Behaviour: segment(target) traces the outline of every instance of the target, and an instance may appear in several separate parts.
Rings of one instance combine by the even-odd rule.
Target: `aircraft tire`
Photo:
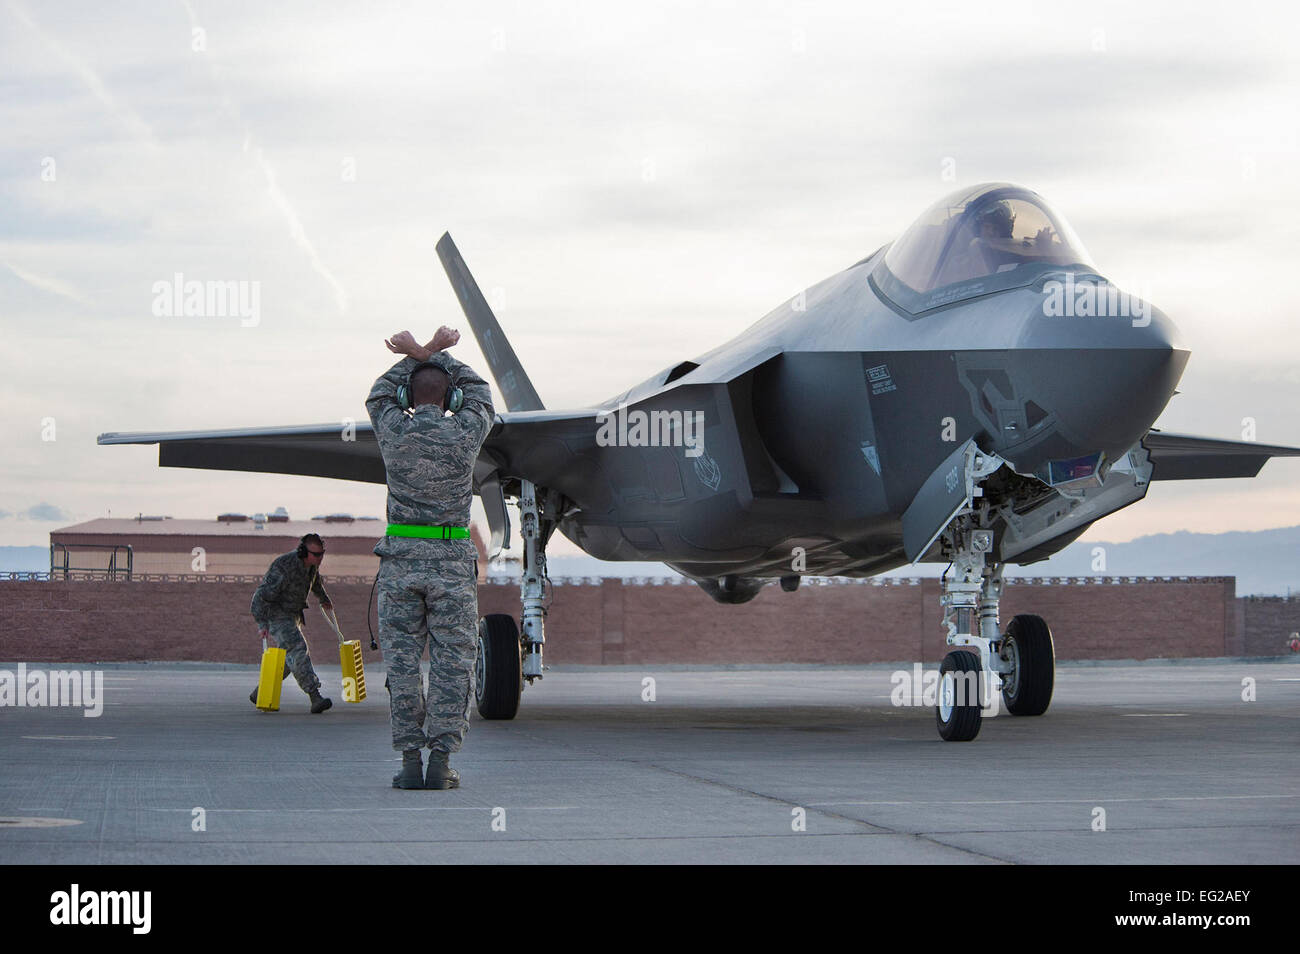
[[[522,668],[518,626],[513,617],[505,614],[490,614],[480,619],[478,627],[478,653],[474,672],[477,709],[482,718],[492,720],[512,720],[518,711],[522,686]]]
[[[953,650],[946,655],[940,667],[939,699],[936,708],[936,723],[940,736],[946,741],[969,741],[974,739],[980,731],[982,716],[980,701],[980,678],[981,669],[979,656],[972,652],[964,650]],[[976,698],[973,705],[955,705],[956,698],[945,699],[945,676],[950,673],[975,673]],[[949,681],[950,686],[960,694],[961,684],[952,685]]]
[[[1009,713],[1019,716],[1037,716],[1043,714],[1049,706],[1054,690],[1054,644],[1048,624],[1038,615],[1022,614],[1014,617],[1010,622],[1003,640],[1005,655],[1016,660],[1015,671],[1003,682],[1003,700]]]

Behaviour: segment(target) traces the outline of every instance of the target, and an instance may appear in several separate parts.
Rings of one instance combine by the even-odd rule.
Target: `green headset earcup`
[[[397,403],[402,410],[410,410],[413,406],[413,388],[412,379],[415,373],[424,367],[432,367],[442,371],[439,366],[431,362],[426,362],[412,369],[407,376],[405,383],[398,386],[396,396]],[[456,413],[462,408],[464,400],[462,388],[451,388],[446,397],[446,410],[452,413]]]

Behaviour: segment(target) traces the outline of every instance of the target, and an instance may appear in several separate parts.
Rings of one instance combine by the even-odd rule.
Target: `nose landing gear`
[[[943,576],[941,601],[949,646],[959,647],[948,653],[941,666],[935,724],[944,741],[971,741],[979,734],[984,716],[997,714],[999,695],[1012,715],[1041,715],[1049,707],[1054,685],[1054,647],[1049,627],[1041,617],[1025,614],[1015,616],[1003,636],[999,631],[999,606],[1004,584],[1002,563],[987,563],[994,544],[993,530],[974,528],[970,516],[962,516],[944,534],[945,545],[952,554],[953,568]]]

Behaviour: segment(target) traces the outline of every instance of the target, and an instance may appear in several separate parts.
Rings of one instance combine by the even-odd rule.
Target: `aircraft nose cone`
[[[1056,409],[1061,435],[1086,451],[1103,450],[1112,458],[1128,449],[1147,432],[1163,410],[1174,391],[1185,366],[1188,353],[1169,345],[1098,350],[1068,358],[1070,365],[1050,388],[1052,406]]]
[[[1039,412],[1053,416],[1052,438],[1041,442],[1044,457],[1060,459],[1103,451],[1112,459],[1126,451],[1147,432],[1172,396],[1189,357],[1172,322],[1157,309],[1148,307],[1146,314],[1131,318],[1078,317],[1031,321],[1029,338],[1034,346],[1026,350],[1023,385]]]

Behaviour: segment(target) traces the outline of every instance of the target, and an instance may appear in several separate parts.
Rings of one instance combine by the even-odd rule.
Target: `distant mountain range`
[[[1074,543],[1046,562],[1009,569],[1008,576],[1236,576],[1238,595],[1300,595],[1300,526],[1259,531],[1211,534],[1182,531],[1141,537],[1125,543],[1091,541]],[[585,556],[553,555],[547,560],[552,577],[667,578],[677,574],[658,563],[609,563]],[[49,554],[48,547],[0,547],[0,572],[48,570]],[[888,576],[938,576],[945,567],[931,564],[891,571]],[[498,562],[488,571],[494,575],[511,572]],[[1093,568],[1099,561],[1098,547],[1103,551],[1104,569]]]
[[[1095,575],[1132,576],[1236,576],[1238,595],[1281,595],[1300,594],[1300,526],[1250,532],[1240,531],[1214,534],[1184,531],[1144,536],[1125,543],[1089,541],[1072,544],[1046,562],[1016,569],[1016,575],[1041,576],[1076,576]],[[1105,571],[1093,570],[1095,549],[1099,547],[1104,549]]]
[[[0,573],[19,572],[48,571],[50,561],[50,552],[48,547],[34,546],[27,547],[11,546],[0,546]]]

